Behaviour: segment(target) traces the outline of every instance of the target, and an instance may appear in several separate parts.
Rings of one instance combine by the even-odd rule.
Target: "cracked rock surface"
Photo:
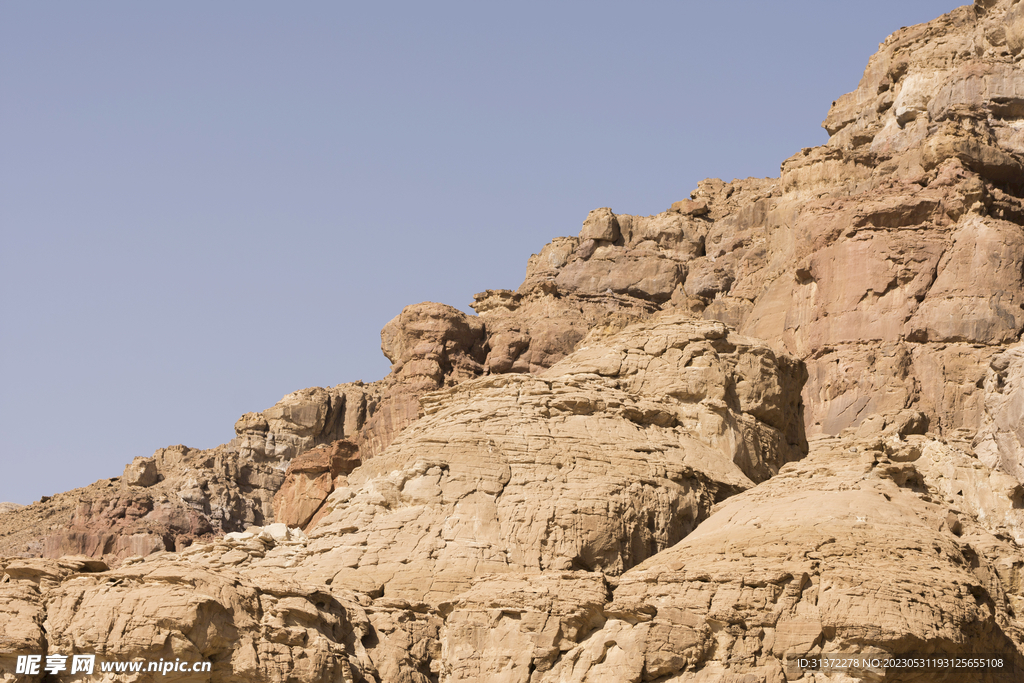
[[[667,212],[632,217],[605,207],[589,212],[577,236],[555,238],[530,259],[521,287],[477,294],[471,315],[437,302],[410,305],[385,326],[380,337],[392,371],[382,381],[303,389],[238,420],[232,442],[206,451],[174,445],[128,463],[123,475],[22,506],[0,503],[0,682],[44,679],[15,673],[19,654],[94,654],[102,661],[151,659],[209,661],[212,672],[185,679],[247,682],[480,683],[1019,681],[1024,677],[1024,234],[1024,0],[982,0],[891,35],[870,60],[857,90],[835,100],[824,123],[830,141],[784,160],[779,178],[702,181],[688,198],[667,198]],[[797,657],[842,652],[869,655],[998,656],[1007,667],[982,671],[803,671]],[[143,673],[95,675],[96,680],[156,681]],[[46,680],[85,680],[63,671]]]

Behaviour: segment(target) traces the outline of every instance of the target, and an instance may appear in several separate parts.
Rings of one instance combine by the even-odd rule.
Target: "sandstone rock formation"
[[[19,651],[96,652],[108,658],[177,658],[213,661],[213,675],[275,681],[282,674],[309,680],[587,681],[694,680],[793,680],[801,676],[792,655],[824,652],[998,654],[1020,665],[1023,557],[1007,530],[1020,537],[1024,511],[1008,504],[996,520],[983,499],[999,500],[1000,487],[977,482],[995,473],[959,450],[929,436],[892,432],[887,435],[816,437],[807,458],[783,465],[776,476],[716,505],[710,517],[682,540],[620,574],[615,568],[502,567],[442,586],[443,565],[424,573],[432,595],[400,581],[366,591],[345,571],[326,525],[309,539],[280,525],[127,562],[112,572],[83,558],[5,561],[0,589],[1,669],[9,680]],[[448,545],[462,537],[496,540],[502,537],[460,526]],[[1015,673],[991,672],[984,677],[955,677],[948,680],[1017,680]],[[412,545],[408,565],[431,560]],[[822,680],[876,680],[851,673]],[[942,680],[932,673],[895,680]],[[425,493],[422,482],[408,489],[407,496]],[[423,544],[422,523],[410,530]],[[395,509],[422,513],[414,503]],[[964,483],[976,482],[965,497]]]
[[[359,464],[357,447],[349,441],[339,440],[327,446],[321,446],[295,457],[289,463],[285,480],[274,499],[274,511],[276,520],[290,527],[306,527],[335,488],[346,483],[345,477]]]
[[[804,455],[799,405],[800,368],[752,341],[728,334],[724,325],[669,317],[635,325],[581,349],[538,376],[508,375],[469,381],[424,398],[425,415],[383,452],[350,475],[347,487],[334,491],[310,537],[313,557],[303,567],[337,583],[412,601],[433,603],[451,598],[478,573],[582,569],[618,573],[685,537],[719,499],[769,478],[781,465]]]
[[[477,294],[473,316],[436,302],[410,305],[382,330],[382,350],[393,364],[386,379],[297,391],[265,411],[241,416],[233,442],[204,452],[176,445],[128,464],[122,476],[21,507],[0,510],[0,681],[42,678],[16,674],[17,655],[94,653],[101,659],[208,660],[213,670],[195,680],[554,683],[728,681],[1019,681],[1024,674],[1024,207],[1024,1],[980,0],[926,24],[902,29],[880,45],[856,91],[835,100],[824,124],[830,140],[785,160],[778,179],[708,180],[655,217],[590,211],[577,237],[558,237],[531,258],[521,287]],[[843,653],[996,656],[1006,665],[982,671],[804,670],[801,655]]]
[[[207,538],[254,524],[272,521],[272,499],[285,477],[274,463],[240,459],[237,447],[231,444],[208,450],[194,450],[181,445],[160,449],[150,458],[137,458],[127,466],[123,477],[99,481],[87,487],[55,495],[43,501],[4,514],[0,526],[0,545],[7,556],[56,557],[81,554],[114,562],[124,557],[185,548],[197,538]]]

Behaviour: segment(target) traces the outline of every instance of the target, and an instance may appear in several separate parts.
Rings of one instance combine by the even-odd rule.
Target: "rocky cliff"
[[[1024,1],[980,0],[931,22],[897,31],[873,55],[857,90],[834,101],[824,124],[830,141],[784,160],[779,179],[708,180],[661,214],[644,217],[592,210],[577,236],[556,238],[531,259],[519,290],[488,290],[475,298],[476,317],[434,302],[409,306],[382,330],[382,350],[394,365],[385,380],[297,391],[266,411],[241,416],[233,442],[205,452],[175,445],[129,463],[122,476],[0,514],[0,678],[18,680],[17,655],[53,653],[211,662],[213,680],[428,682],[901,680],[1016,681],[1024,671],[1024,346]],[[795,658],[822,653],[1000,657],[1007,666],[988,670],[806,671]]]

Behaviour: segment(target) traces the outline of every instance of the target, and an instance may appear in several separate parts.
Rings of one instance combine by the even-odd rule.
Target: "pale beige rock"
[[[607,623],[562,657],[540,681],[637,681],[672,675],[672,681],[717,680],[771,681],[800,678],[791,657],[822,652],[901,653],[935,647],[950,653],[1000,652],[1016,660],[1019,633],[1005,592],[965,560],[964,549],[946,526],[947,507],[924,501],[914,490],[922,480],[903,476],[913,465],[890,466],[882,451],[866,451],[864,442],[825,440],[813,443],[811,457],[787,466],[769,481],[720,505],[713,516],[682,542],[625,573],[618,581],[611,602],[603,608]],[[1010,673],[991,680],[1014,680]]]
[[[805,391],[809,432],[835,433],[876,412],[915,407],[927,414],[934,428],[944,433],[973,428],[981,414],[981,392],[969,388],[982,380],[991,351],[977,349],[1016,341],[1024,324],[1020,303],[1022,202],[1019,181],[1024,158],[1019,120],[1022,77],[1011,37],[1021,15],[1018,3],[998,2],[961,8],[929,24],[903,29],[889,38],[870,61],[858,90],[836,100],[824,125],[832,137],[826,146],[805,150],[785,162],[777,193],[736,202],[737,183],[707,183],[693,195],[708,202],[707,256],[690,260],[684,290],[704,307],[704,315],[736,324],[741,330],[807,360],[810,379]]]
[[[559,291],[554,282],[557,273],[537,274],[528,272],[527,280],[518,292],[484,292],[473,305],[480,313],[485,325],[488,349],[484,369],[487,374],[541,372],[571,353],[594,326],[619,328],[650,315],[658,308],[654,303],[625,295],[604,293],[593,295]]]
[[[47,611],[51,648],[56,651],[97,653],[97,660],[176,659],[213,662],[213,678],[238,677],[271,681],[282,672],[313,681],[353,681],[360,668],[369,664],[360,662],[355,643],[368,627],[364,614],[353,599],[280,581],[262,580],[258,587],[227,567],[200,567],[186,560],[174,558],[134,564],[111,573],[69,580],[47,595]],[[157,680],[160,675],[144,674],[137,680]]]
[[[953,243],[938,264],[935,280],[931,285],[923,302],[908,322],[907,336],[915,341],[926,341],[1002,343],[1015,341],[1024,325],[1024,284],[1022,280],[1021,259],[1024,254],[1024,239],[1019,226],[1003,221],[971,217],[962,223],[952,237]]]
[[[18,654],[32,654],[44,652],[46,644],[46,634],[43,628],[45,613],[38,588],[23,581],[10,581],[0,585],[0,681],[13,681],[24,676],[16,674]]]
[[[615,214],[608,208],[602,208],[591,211],[584,223],[579,236],[581,240],[597,240],[613,242],[619,239],[620,235],[619,225]]]
[[[17,656],[28,654],[43,655],[47,649],[49,626],[45,598],[65,581],[89,572],[105,571],[107,567],[103,564],[85,557],[68,557],[59,561],[32,559],[22,560],[12,559],[0,560],[0,680],[6,681],[25,680],[40,680],[41,676],[30,677],[17,673]]]
[[[354,462],[383,450],[394,436],[420,416],[418,397],[425,392],[482,373],[482,326],[478,320],[441,304],[423,304],[410,307],[384,330],[385,346],[396,354],[397,369],[389,378],[368,386],[359,381],[330,388],[315,387],[292,393],[262,413],[245,413],[235,425],[237,440],[206,452],[179,445],[158,450],[151,458],[136,458],[119,480],[104,480],[69,495],[64,493],[25,509],[14,509],[0,530],[0,554],[55,557],[67,554],[84,554],[116,561],[129,556],[187,547],[194,539],[210,537],[273,521],[273,498],[281,487],[290,461],[312,448],[345,439],[359,450],[350,455]],[[307,524],[306,513],[314,512],[334,487],[334,476],[314,484],[299,473],[283,495],[292,497],[287,521],[293,525]]]
[[[971,452],[932,439],[918,446],[922,456],[914,460],[916,469],[930,488],[934,490],[949,503],[955,514],[965,514],[977,521],[973,522],[988,534],[1013,541],[1019,547],[1024,545],[1024,487],[1014,478],[997,467],[983,466]],[[1003,549],[1004,560],[1019,554]]]
[[[799,400],[800,368],[751,341],[730,335],[724,326],[675,316],[637,324],[609,336],[593,335],[584,346],[539,377],[507,375],[466,382],[424,398],[425,417],[404,433],[381,455],[364,463],[325,501],[326,512],[312,532],[306,570],[340,584],[410,600],[432,602],[449,599],[480,573],[598,568],[615,574],[682,538],[697,524],[713,501],[763,480],[803,452]]]
[[[588,260],[579,259],[564,267],[553,280],[557,287],[588,294],[613,294],[626,295],[659,303],[666,302],[685,277],[685,267],[673,258],[654,252],[649,253],[618,247],[611,246],[598,249]]]
[[[1017,55],[1024,51],[1024,8],[1018,2],[1010,7],[1003,19],[1003,27],[1006,44],[1012,54]]]
[[[1021,434],[1024,225],[1024,71],[1024,1],[980,0],[927,24],[902,29],[881,44],[856,91],[835,101],[824,124],[830,141],[785,160],[780,179],[703,180],[689,198],[652,217],[591,211],[578,236],[556,238],[531,258],[521,287],[477,294],[474,316],[429,301],[406,308],[382,330],[382,349],[394,365],[385,380],[297,391],[265,411],[241,416],[233,443],[203,451],[176,445],[130,463],[121,477],[0,511],[0,554],[27,556],[0,560],[0,680],[13,681],[17,653],[92,651],[111,658],[210,658],[214,680],[277,683],[287,680],[391,682],[493,681],[832,682],[882,680],[871,671],[800,674],[791,657],[816,652],[997,654],[1024,666],[1024,448]],[[1013,672],[952,672],[950,680],[1017,681]],[[342,468],[330,449],[345,443]],[[896,679],[931,681],[925,672]],[[57,561],[32,556],[82,555]]]
[[[140,457],[135,459],[126,467],[121,479],[126,485],[131,486],[148,487],[156,483],[159,479],[159,474],[156,463],[153,458],[144,458]]]
[[[315,387],[291,393],[259,416],[247,413],[236,424],[236,431],[240,440],[240,455],[245,458],[278,462],[287,461],[313,446],[344,436],[340,423],[343,419],[345,399],[344,394],[319,387]]]
[[[601,573],[583,572],[547,573],[533,575],[481,577],[446,610],[450,610],[441,633],[443,674],[449,682],[468,681],[503,683],[527,683],[536,672],[542,673],[550,669],[564,651],[570,649],[592,631],[606,622],[602,609],[608,598],[608,587]]]
[[[980,460],[990,467],[998,469],[1009,474],[1019,483],[1024,484],[1024,346],[1016,344],[991,359],[984,382],[984,412],[973,444]]]
[[[698,200],[684,199],[672,204],[669,210],[689,215],[700,216],[708,213],[708,207],[706,201]]]

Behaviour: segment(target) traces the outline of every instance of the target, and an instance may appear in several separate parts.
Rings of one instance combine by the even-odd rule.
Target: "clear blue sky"
[[[868,58],[893,29],[933,19],[959,3],[939,0],[680,2],[449,3],[223,2],[3,2],[0,7],[0,378],[0,501],[23,502],[120,474],[126,462],[171,443],[208,448],[233,438],[232,424],[243,412],[263,410],[294,389],[384,376],[389,366],[379,350],[379,329],[405,305],[431,299],[467,308],[478,290],[519,286],[528,256],[556,235],[575,234],[589,209],[607,205],[621,213],[655,214],[689,193],[699,179],[776,175],[782,159],[827,139],[820,125],[833,99],[855,88]]]

